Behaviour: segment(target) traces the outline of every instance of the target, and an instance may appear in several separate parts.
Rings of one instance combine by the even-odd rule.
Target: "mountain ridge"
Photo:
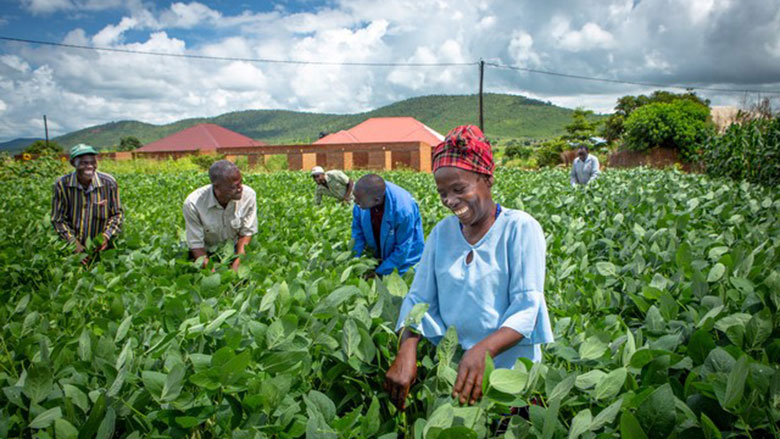
[[[200,123],[214,123],[257,140],[272,144],[310,143],[318,139],[321,132],[330,133],[349,128],[371,117],[411,116],[444,135],[453,127],[464,124],[478,124],[478,95],[429,95],[402,100],[370,111],[352,114],[314,113],[285,110],[239,110],[212,117],[200,117],[184,119],[164,125],[156,125],[134,120],[124,120],[89,127],[53,138],[66,149],[78,143],[86,143],[101,149],[116,147],[123,136],[135,136],[144,144],[154,141]],[[572,110],[519,95],[489,93],[484,95],[484,115],[486,135],[492,140],[509,139],[538,139],[554,137],[563,133],[565,125],[570,123]],[[596,114],[595,119],[603,117]]]

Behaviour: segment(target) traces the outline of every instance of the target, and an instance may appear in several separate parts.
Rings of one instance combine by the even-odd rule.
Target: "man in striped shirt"
[[[103,242],[95,251],[101,251],[107,248],[111,239],[120,231],[124,216],[119,196],[117,181],[110,175],[97,171],[97,151],[89,145],[81,144],[72,147],[69,160],[76,170],[58,179],[53,187],[51,222],[56,232],[67,242],[75,244],[75,253],[84,252],[88,241],[102,234]]]

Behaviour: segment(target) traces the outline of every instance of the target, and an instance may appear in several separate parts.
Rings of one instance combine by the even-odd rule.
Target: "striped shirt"
[[[77,181],[76,171],[59,178],[53,186],[51,221],[56,232],[65,240],[69,242],[76,240],[85,246],[88,238],[94,238],[101,233],[109,239],[119,233],[123,221],[124,215],[120,200],[117,182],[111,175],[96,171],[90,186],[86,189]]]

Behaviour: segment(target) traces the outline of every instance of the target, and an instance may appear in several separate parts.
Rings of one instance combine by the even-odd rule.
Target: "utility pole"
[[[43,115],[44,124],[45,130],[45,143],[47,151],[48,151],[49,147],[48,128],[47,123],[47,119],[46,115]]]
[[[483,133],[485,132],[484,126],[483,105],[483,90],[484,68],[485,64],[484,60],[480,60],[480,69],[479,92],[479,126]]]

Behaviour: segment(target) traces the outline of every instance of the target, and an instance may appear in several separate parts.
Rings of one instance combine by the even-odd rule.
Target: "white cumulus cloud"
[[[658,83],[692,84],[722,88],[780,89],[780,16],[776,0],[613,0],[602,2],[540,2],[536,0],[335,0],[290,12],[283,1],[270,10],[253,10],[251,2],[232,14],[215,2],[180,1],[169,4],[136,0],[22,0],[22,9],[41,22],[61,13],[68,25],[59,41],[68,44],[176,54],[192,54],[235,59],[222,61],[68,49],[8,43],[0,45],[0,93],[4,107],[0,125],[0,141],[40,134],[40,115],[48,114],[52,136],[98,124],[129,118],[157,124],[248,109],[281,109],[345,113],[366,111],[398,100],[420,95],[475,93],[478,87],[478,60],[584,76]],[[486,91],[516,93],[561,105],[609,111],[621,95],[653,92],[653,88],[589,81],[488,67],[485,76]],[[468,65],[422,67],[255,63],[246,59],[287,60],[340,63],[464,63]],[[736,95],[700,92],[717,104],[733,103]],[[96,17],[115,17],[95,27]]]

